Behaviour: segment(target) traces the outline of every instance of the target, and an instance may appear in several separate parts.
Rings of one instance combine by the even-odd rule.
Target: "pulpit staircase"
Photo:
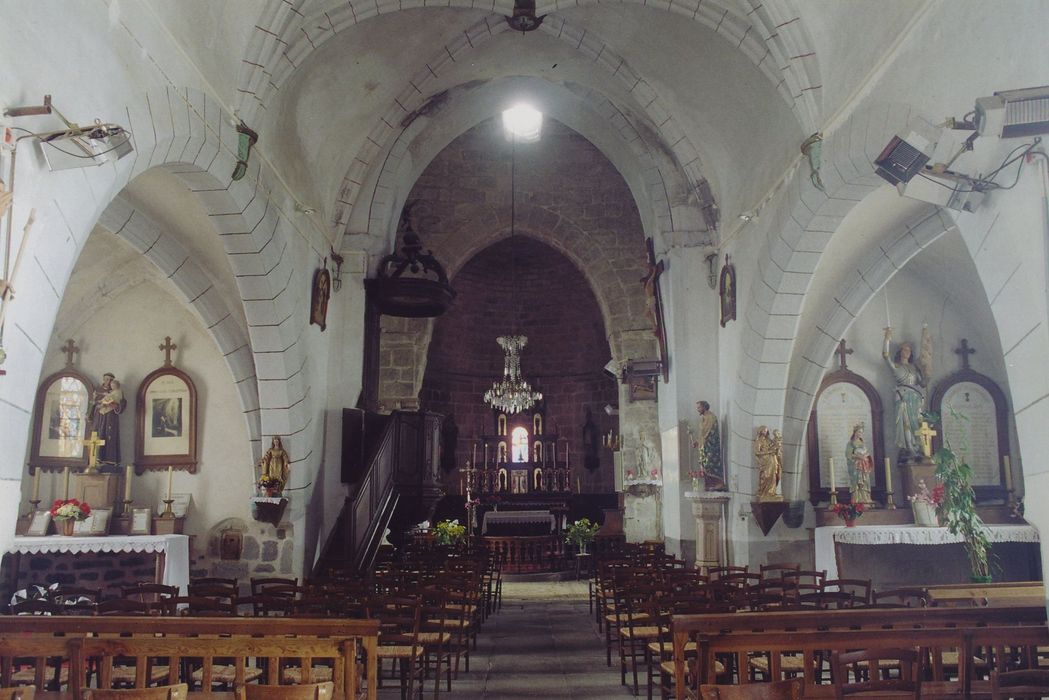
[[[350,493],[314,569],[314,576],[337,572],[353,576],[371,571],[386,528],[397,534],[402,533],[418,522],[428,519],[443,494],[439,479],[439,460],[442,417],[432,413],[399,411],[386,415],[355,409],[343,409],[343,428],[342,481],[350,485]]]

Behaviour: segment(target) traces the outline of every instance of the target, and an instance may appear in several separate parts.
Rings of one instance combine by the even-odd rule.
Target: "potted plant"
[[[283,488],[283,481],[278,477],[270,475],[262,475],[259,479],[257,483],[261,495],[269,497],[275,497],[281,495]]]
[[[466,533],[466,527],[460,524],[457,518],[454,520],[443,520],[437,523],[433,530],[435,540],[442,545],[453,545],[459,543],[464,537]]]
[[[918,492],[907,497],[911,505],[916,525],[923,527],[935,527],[939,526],[937,511],[943,501],[945,488],[943,484],[939,483],[931,491],[922,478],[918,483]]]
[[[595,538],[600,525],[591,521],[587,518],[582,518],[575,521],[568,526],[565,531],[565,541],[571,544],[574,544],[580,554],[585,554]]]
[[[73,535],[75,522],[87,519],[92,511],[87,502],[82,502],[76,499],[56,499],[50,510],[52,517],[56,522],[56,526],[63,535],[69,536]]]
[[[856,521],[863,513],[865,509],[864,504],[860,502],[850,502],[846,503],[837,503],[831,508],[837,515],[845,521],[846,527],[853,527]]]
[[[943,495],[938,511],[941,521],[950,533],[961,536],[969,561],[972,581],[985,584],[991,581],[989,554],[990,545],[984,524],[976,511],[975,494],[971,485],[972,468],[952,450],[948,442],[944,439],[944,446],[939,449],[934,456],[936,467],[935,477],[942,483]]]

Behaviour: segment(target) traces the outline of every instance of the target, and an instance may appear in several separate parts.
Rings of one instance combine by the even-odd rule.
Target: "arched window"
[[[529,438],[528,431],[523,427],[517,427],[513,429],[511,437],[512,451],[512,462],[517,463],[529,462]]]

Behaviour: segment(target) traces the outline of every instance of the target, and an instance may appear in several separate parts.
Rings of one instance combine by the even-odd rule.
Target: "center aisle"
[[[635,697],[619,682],[618,666],[606,667],[603,637],[599,635],[588,611],[586,582],[567,581],[563,582],[503,582],[503,608],[487,620],[478,638],[478,650],[472,654],[469,674],[461,673],[450,694],[440,693],[451,700],[512,700],[528,698],[572,699],[587,698],[631,698]],[[426,695],[432,695],[432,681],[427,680]],[[385,687],[380,695],[386,698],[388,691]]]

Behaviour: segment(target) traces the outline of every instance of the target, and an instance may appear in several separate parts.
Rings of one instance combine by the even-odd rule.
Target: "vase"
[[[935,507],[928,503],[917,501],[912,501],[911,504],[915,525],[922,527],[938,527],[939,525]]]
[[[969,580],[973,583],[978,584],[988,584],[992,583],[993,579],[992,575],[983,576],[971,575]]]
[[[845,519],[845,526],[849,528],[855,527],[856,523],[856,519]]]
[[[63,536],[71,536],[74,534],[75,520],[71,518],[65,518],[58,521],[60,532]]]

